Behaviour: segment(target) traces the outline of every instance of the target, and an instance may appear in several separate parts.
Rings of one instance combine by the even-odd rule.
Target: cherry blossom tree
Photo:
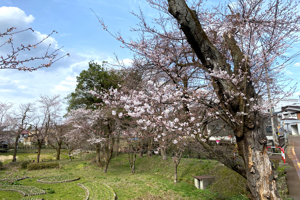
[[[64,136],[65,139],[64,140],[66,145],[67,145],[69,153],[68,151],[68,153],[70,161],[72,161],[73,154],[74,155],[80,152],[81,152],[82,149],[84,149],[87,139],[86,135],[82,134],[80,130],[68,125],[69,126],[68,130]]]
[[[199,112],[199,107],[195,106],[197,101],[196,97],[201,92],[207,93],[199,90],[197,92],[190,90],[190,94],[186,93],[191,99],[186,99],[182,92],[176,88],[176,84],[170,84],[162,86],[149,80],[144,86],[143,89],[138,90],[128,90],[126,87],[117,89],[113,89],[113,88],[106,92],[99,93],[91,91],[96,97],[103,99],[106,107],[110,107],[112,111],[112,115],[116,117],[119,123],[125,122],[123,136],[127,141],[129,145],[129,160],[131,167],[133,173],[134,171],[134,163],[136,159],[136,154],[143,149],[140,142],[153,138],[154,142],[159,145],[158,148],[154,148],[150,149],[156,153],[160,152],[163,158],[166,159],[166,151],[172,142],[175,146],[172,151],[175,170],[174,182],[177,182],[177,168],[180,162],[186,141],[185,137],[192,138],[197,137],[204,140],[203,130],[201,127],[203,122],[208,119],[206,115],[200,115],[196,114],[205,112]],[[131,118],[131,126],[128,126],[128,122],[120,120],[127,117]],[[198,118],[201,123],[196,123]],[[187,113],[185,109],[190,110]],[[185,100],[185,104],[181,103]]]
[[[293,61],[297,53],[287,54],[294,43],[299,41],[298,31],[299,23],[299,15],[295,9],[298,5],[297,1],[265,0],[245,1],[239,0],[233,4],[226,3],[213,9],[205,9],[202,1],[196,2],[189,2],[189,7],[184,0],[148,0],[151,6],[160,12],[159,18],[152,20],[157,26],[152,26],[146,20],[143,14],[137,15],[141,22],[134,31],[140,31],[142,37],[137,41],[125,41],[121,35],[112,35],[126,47],[137,53],[135,64],[152,70],[148,77],[155,80],[172,81],[177,87],[184,85],[183,76],[196,76],[198,81],[197,88],[204,89],[209,95],[198,95],[198,108],[205,108],[209,115],[222,120],[233,130],[238,146],[238,152],[243,158],[245,165],[244,175],[247,179],[248,185],[254,199],[280,199],[276,187],[276,180],[266,150],[266,139],[262,125],[263,116],[268,108],[272,107],[275,102],[273,100],[265,101],[270,90],[274,99],[279,97],[288,96],[291,90],[287,93],[283,91],[286,85],[281,81],[284,67]],[[131,117],[138,117],[143,113],[139,108],[131,108],[127,106],[126,110]],[[186,101],[191,98],[186,98],[180,101],[185,110],[191,112]],[[174,126],[174,121],[161,122],[165,128]],[[149,117],[155,116],[151,108],[142,108],[150,110]],[[106,25],[100,20],[104,29],[108,30]],[[157,123],[150,122],[151,126],[157,126]],[[185,121],[193,119],[191,114]],[[186,71],[190,73],[176,73],[179,71]],[[154,76],[158,74],[163,74],[163,76]],[[180,91],[185,93],[185,89]]]
[[[24,32],[30,31],[34,32],[33,28],[29,28],[24,30],[16,31],[16,27],[10,27],[6,31],[2,33],[0,31],[0,39],[3,40],[0,44],[0,49],[5,47],[10,46],[11,52],[5,55],[0,55],[0,69],[16,69],[22,71],[28,71],[32,72],[40,68],[49,67],[54,63],[66,56],[70,56],[68,53],[64,55],[60,55],[61,48],[56,49],[52,52],[49,51],[52,44],[49,44],[48,48],[42,56],[38,56],[27,58],[23,58],[22,55],[31,51],[37,48],[55,33],[57,33],[55,30],[53,31],[40,41],[34,44],[30,44],[24,45],[25,44],[15,45],[14,42],[14,36],[17,34],[21,34]],[[49,60],[47,63],[39,64],[35,67],[29,67],[25,65],[28,65],[34,61],[38,61],[41,60]]]
[[[104,174],[106,173],[110,162],[112,158],[115,140],[116,130],[115,120],[111,116],[111,110],[107,110],[106,108],[102,107],[96,110],[92,110],[83,108],[80,108],[75,110],[71,110],[68,114],[68,122],[73,128],[71,132],[67,135],[76,134],[80,134],[84,135],[80,138],[86,138],[86,142],[91,145],[93,145],[96,150],[96,161],[99,167],[103,167]],[[102,164],[100,152],[102,151],[102,157],[103,155],[104,167]]]
[[[231,13],[226,15],[224,19],[219,18],[219,31],[215,29],[220,36],[223,46],[218,46],[207,34],[208,31],[204,28],[206,22],[210,23],[208,18],[202,18],[189,8],[184,0],[168,0],[169,8],[169,12],[174,16],[192,48],[197,56],[201,61],[204,70],[208,72],[210,76],[210,80],[222,108],[227,114],[222,116],[229,125],[233,128],[237,141],[239,154],[243,157],[245,163],[248,186],[254,199],[280,199],[277,191],[276,182],[266,149],[266,138],[260,126],[261,122],[259,99],[260,90],[264,90],[265,86],[262,80],[265,76],[267,70],[271,71],[273,66],[276,65],[275,60],[286,52],[290,44],[298,40],[296,36],[300,17],[297,12],[290,9],[295,6],[295,2],[291,1],[252,1],[250,2],[238,1],[234,8],[229,7]],[[228,77],[228,79],[219,75],[224,72]]]

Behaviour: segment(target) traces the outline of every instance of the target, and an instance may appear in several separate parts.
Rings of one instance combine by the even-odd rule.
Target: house
[[[33,137],[31,136],[33,136],[33,132],[27,130],[23,130],[20,134],[19,143],[23,143],[21,144],[30,146],[31,145],[33,141]]]
[[[281,108],[281,111],[277,113],[277,115],[279,123],[279,128],[281,128],[289,134],[294,135],[300,135],[300,103],[298,102],[299,103],[295,103],[288,105],[287,105]]]

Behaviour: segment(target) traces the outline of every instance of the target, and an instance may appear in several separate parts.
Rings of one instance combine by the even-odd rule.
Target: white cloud
[[[3,93],[10,93],[14,92],[14,90],[8,89],[0,89],[0,92]],[[2,93],[2,95],[3,95],[3,94]]]
[[[128,58],[124,59],[121,61],[123,62],[125,66],[129,67],[132,66],[133,62],[133,60]]]
[[[0,7],[0,24],[5,25],[1,27],[3,28],[18,27],[22,26],[21,27],[23,28],[34,21],[35,18],[31,15],[29,15],[27,16],[24,11],[16,7],[10,7],[2,6],[4,7]],[[8,25],[9,23],[9,27]]]
[[[293,75],[294,73],[288,70],[285,70],[285,74],[288,75]]]
[[[66,95],[66,93],[68,94],[74,91],[76,87],[77,81],[76,83],[76,79],[75,77],[67,76],[66,78],[57,85],[54,86],[54,89],[51,90],[51,92],[57,94],[61,94]]]
[[[292,66],[296,66],[296,67],[300,66],[300,62],[296,63]]]
[[[15,70],[6,69],[2,69],[0,75],[0,101],[11,102],[16,104],[32,102],[36,101],[41,95],[50,95],[59,94],[63,98],[75,90],[77,82],[76,83],[76,78],[80,73],[83,70],[88,68],[88,63],[92,60],[102,65],[102,61],[107,61],[110,63],[115,63],[114,55],[99,51],[89,47],[88,49],[80,48],[80,52],[73,50],[65,50],[72,56],[66,57],[53,64],[50,68],[43,68],[33,72],[23,72]],[[18,28],[17,30],[23,30],[29,27],[30,23],[34,23],[34,17],[15,7],[0,7],[0,31],[14,26]],[[14,43],[16,47],[23,43],[24,45],[36,43],[43,39],[48,33],[43,33],[36,29],[34,32],[28,31],[13,35]],[[58,35],[54,34],[35,49],[31,51],[27,51],[20,54],[21,58],[29,58],[44,55],[50,42],[52,44],[49,50],[51,52],[61,45],[54,37]],[[11,51],[10,45],[6,45],[0,48],[0,55],[5,55]],[[33,62],[30,64],[26,64],[27,67],[40,65],[38,64],[48,62],[46,59],[41,61]],[[125,65],[130,65],[133,61],[127,58],[125,59],[122,58]],[[0,38],[0,44],[2,44],[5,38]],[[6,10],[7,15],[3,15],[3,10]]]
[[[24,85],[19,85],[18,88],[20,89],[24,89],[29,87],[25,85]]]

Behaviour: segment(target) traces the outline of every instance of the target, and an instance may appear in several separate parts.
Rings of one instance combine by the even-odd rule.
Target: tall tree
[[[261,122],[261,117],[259,107],[259,90],[262,85],[262,78],[266,69],[271,70],[275,60],[279,56],[283,56],[283,52],[287,50],[286,42],[290,44],[295,41],[300,19],[299,15],[292,10],[292,6],[296,6],[294,1],[265,1],[259,0],[246,2],[241,0],[237,1],[234,8],[230,8],[230,15],[225,15],[225,19],[228,27],[221,27],[221,32],[216,30],[216,34],[221,34],[223,38],[221,43],[222,51],[209,37],[201,24],[205,23],[210,20],[201,18],[200,19],[205,21],[200,23],[199,17],[196,12],[189,8],[184,0],[168,0],[169,7],[169,11],[177,21],[180,26],[193,50],[201,62],[201,67],[210,75],[209,79],[217,96],[220,105],[227,114],[221,114],[225,120],[233,129],[237,142],[239,154],[243,157],[245,163],[248,186],[254,199],[280,199],[277,189],[275,176],[266,149],[266,138],[260,126]],[[229,78],[221,77],[221,72],[226,73]]]
[[[207,114],[224,121],[234,132],[237,142],[239,154],[243,157],[245,165],[245,173],[250,191],[255,199],[279,199],[276,184],[276,180],[266,150],[266,138],[264,134],[262,123],[264,111],[273,105],[263,104],[263,99],[267,97],[268,86],[272,86],[271,90],[274,95],[289,95],[281,90],[285,88],[278,80],[285,65],[291,62],[297,53],[287,56],[290,47],[299,40],[298,31],[300,16],[294,8],[298,6],[297,1],[270,0],[238,1],[234,3],[223,3],[227,6],[220,6],[213,9],[206,9],[201,1],[192,1],[190,8],[184,0],[147,0],[152,7],[160,11],[159,19],[152,20],[160,26],[151,27],[142,14],[137,16],[141,20],[140,27],[133,30],[142,32],[139,42],[127,42],[119,35],[114,36],[125,46],[144,57],[138,59],[143,66],[151,66],[155,72],[164,72],[174,84],[180,80],[178,86],[184,85],[185,81],[181,80],[182,74],[176,72],[183,70],[198,71],[195,75],[201,80],[203,92],[209,92],[208,96],[199,101],[199,107],[206,106]],[[101,20],[100,22],[107,31],[106,25]],[[214,100],[206,104],[207,98]],[[149,73],[150,78],[153,78],[153,73]]]
[[[90,109],[94,109],[98,107],[94,104],[103,102],[100,98],[99,100],[89,93],[89,91],[94,90],[100,92],[104,89],[108,89],[112,87],[117,89],[118,84],[121,80],[119,72],[112,70],[107,70],[105,67],[105,62],[101,65],[93,61],[90,61],[88,70],[83,70],[77,78],[77,85],[74,92],[67,96],[69,107],[68,105],[68,110],[82,108],[84,107]]]

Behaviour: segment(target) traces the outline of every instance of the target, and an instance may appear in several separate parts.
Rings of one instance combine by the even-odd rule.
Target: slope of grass
[[[107,184],[116,192],[118,200],[133,199],[200,199],[236,199],[246,199],[245,180],[240,176],[231,170],[212,160],[204,160],[183,158],[178,169],[178,177],[179,183],[173,184],[174,168],[171,157],[166,161],[162,161],[160,156],[146,157],[138,157],[136,163],[136,174],[131,174],[126,154],[113,158],[111,162],[107,173],[103,173],[94,161],[95,154],[91,153],[81,156],[77,156],[74,161],[70,161],[65,158],[59,162],[62,167],[58,169],[48,169],[32,171],[18,169],[13,172],[19,176],[27,176],[31,178],[19,181],[22,185],[35,186],[46,191],[46,194],[42,195],[34,196],[35,198],[54,199],[69,199],[76,200],[85,198],[85,190],[77,185],[79,183],[83,184],[90,181],[94,181]],[[212,175],[216,177],[215,181],[207,190],[199,190],[194,187],[192,175]],[[38,183],[36,179],[42,179],[46,177],[60,177],[58,176],[81,177],[78,181],[64,183],[48,184]],[[19,194],[14,194],[6,199],[21,199]],[[6,192],[0,190],[0,196],[6,196]],[[47,152],[51,155],[55,154],[55,150]],[[93,194],[97,196],[101,194]]]

